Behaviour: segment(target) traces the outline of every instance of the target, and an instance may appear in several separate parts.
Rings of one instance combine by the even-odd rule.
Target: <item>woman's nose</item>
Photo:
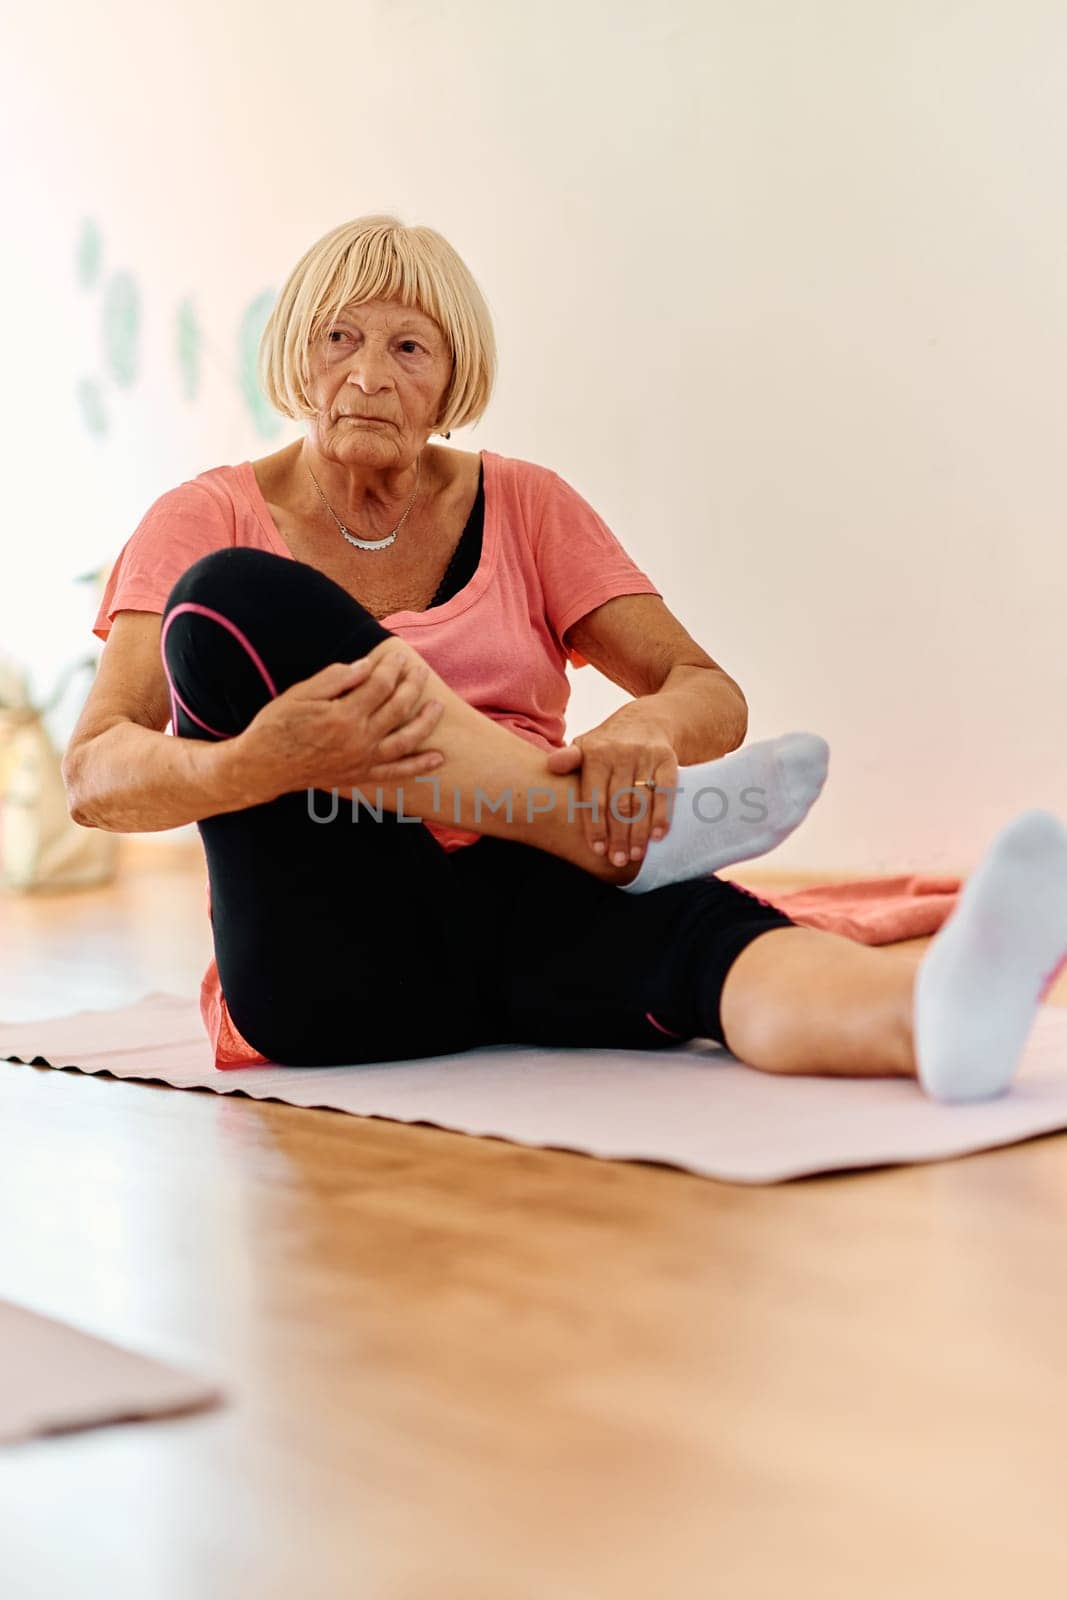
[[[379,357],[362,353],[354,358],[353,364],[347,376],[346,382],[360,388],[365,392],[376,392],[382,385],[382,363]]]

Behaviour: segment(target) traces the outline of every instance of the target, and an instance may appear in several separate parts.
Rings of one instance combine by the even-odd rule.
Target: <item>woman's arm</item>
[[[252,804],[268,796],[255,793],[255,776],[241,760],[237,740],[210,742],[169,736],[163,733],[171,714],[169,696],[160,656],[161,617],[153,612],[121,611],[115,617],[94,684],[70,740],[62,765],[71,818],[80,825],[122,832],[157,832]]]
[[[334,662],[271,699],[240,734],[213,742],[163,734],[171,709],[160,653],[161,617],[134,610],[117,612],[93,689],[71,738],[63,765],[70,814],[78,824],[122,832],[158,831],[270,801],[282,794],[313,788],[350,793],[364,783],[390,783],[431,771],[443,757],[438,749],[424,747],[442,715],[442,703],[430,698],[419,704],[429,667],[391,635],[353,663]]]
[[[565,629],[566,644],[635,697],[596,726],[547,758],[549,770],[560,775],[580,771],[581,800],[586,840],[595,853],[636,860],[642,857],[650,839],[660,838],[670,829],[670,795],[680,768],[716,759],[740,746],[747,730],[747,703],[739,686],[701,649],[658,596],[639,593],[613,597]],[[629,817],[619,814],[612,796],[654,777],[658,788],[635,812],[633,799],[626,800]]]
[[[747,730],[748,707],[741,688],[697,643],[659,597],[645,594],[618,596],[601,605],[567,629],[565,642],[635,698],[609,719],[617,729],[628,722],[655,723],[662,731],[681,765],[690,765],[719,757],[741,746]]]

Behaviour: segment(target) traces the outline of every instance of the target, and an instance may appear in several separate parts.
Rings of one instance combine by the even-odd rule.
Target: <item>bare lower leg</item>
[[[864,946],[838,935],[797,927],[770,930],[749,944],[728,970],[719,1005],[727,1049],[747,1065],[772,1073],[867,1077],[917,1075],[912,1033],[912,997],[918,958],[913,952]]]
[[[554,775],[546,767],[546,752],[469,705],[430,667],[414,713],[430,699],[441,701],[444,711],[420,749],[441,751],[445,759],[433,773],[391,784],[369,785],[361,791],[368,805],[484,834],[525,842],[568,861],[606,881],[617,885],[631,881],[641,867],[639,860],[618,868],[593,852],[586,842],[582,819],[587,813],[573,809],[581,794],[578,777]],[[369,656],[393,649],[407,650],[416,661],[424,660],[407,642],[392,637],[376,646]]]

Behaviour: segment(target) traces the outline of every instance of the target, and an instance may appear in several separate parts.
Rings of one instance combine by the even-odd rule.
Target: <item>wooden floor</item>
[[[1067,1582],[1067,1142],[1059,1135],[951,1162],[742,1189],[647,1165],[612,1163],[389,1123],[0,1063],[0,1294],[221,1379],[231,1403],[214,1414],[59,1437],[0,1453],[0,1591],[6,1599],[221,1600],[360,1596],[360,1600],[681,1600],[886,1600],[912,1597],[1059,1596]],[[114,889],[55,898],[0,899],[0,1016],[119,1004],[150,988],[192,992],[207,954],[202,875],[180,852],[142,849]]]

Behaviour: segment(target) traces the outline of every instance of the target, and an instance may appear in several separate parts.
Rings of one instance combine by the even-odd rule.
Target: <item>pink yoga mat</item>
[[[565,1050],[504,1046],[408,1061],[338,1067],[215,1069],[194,1000],[156,993],[125,1009],[0,1025],[0,1058],[44,1059],[51,1065],[237,1095],[411,1123],[422,1122],[463,1133],[580,1152],[603,1158],[667,1163],[709,1177],[745,1184],[769,1183],[830,1170],[945,1159],[1067,1128],[1067,1009],[1045,1006],[1039,1011],[1018,1073],[1007,1095],[977,1104],[950,1106],[929,1100],[912,1080],[779,1077],[751,1070],[712,1042],[697,1042],[667,1051]]]
[[[114,1344],[78,1328],[5,1301],[0,1301],[0,1442],[7,1443],[35,1436],[182,1413],[215,1405],[221,1396],[210,1384],[155,1359]]]

